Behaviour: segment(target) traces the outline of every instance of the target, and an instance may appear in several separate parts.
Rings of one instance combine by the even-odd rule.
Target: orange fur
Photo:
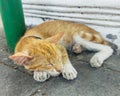
[[[73,34],[77,33],[83,38],[90,41],[98,43],[105,44],[107,43],[98,32],[93,29],[92,29],[88,27],[83,24],[75,23],[76,22],[72,22],[57,20],[55,21],[48,21],[37,26],[27,31],[25,35],[36,35],[41,37],[42,38],[47,38],[52,36],[60,32],[64,32],[65,34],[64,38],[66,42],[70,43],[71,42],[72,42],[71,36],[72,38]]]
[[[21,59],[21,56],[18,56],[17,53],[23,53],[27,54],[29,56],[33,57],[31,61],[31,59],[27,59],[27,63],[25,64],[23,62],[23,67],[24,65],[26,69],[34,71],[39,71],[55,70],[59,71],[62,69],[63,63],[67,62],[68,57],[65,47],[67,47],[71,46],[74,43],[72,35],[77,34],[84,39],[85,39],[92,42],[104,44],[108,44],[107,43],[102,37],[99,33],[92,29],[82,24],[71,22],[57,20],[55,21],[49,21],[39,25],[33,28],[26,31],[25,35],[21,38],[17,44],[15,50],[15,54],[12,56],[15,58],[17,57],[17,59],[16,59],[10,58],[13,59],[16,63],[20,57]],[[36,37],[36,36],[41,38],[42,40],[34,38]],[[27,56],[25,55],[26,57],[23,58],[27,58]],[[66,46],[64,47],[62,46]],[[60,45],[61,44],[63,45]]]

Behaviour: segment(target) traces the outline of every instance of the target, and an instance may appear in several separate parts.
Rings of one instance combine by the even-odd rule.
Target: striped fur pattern
[[[65,33],[65,37],[64,39],[66,40],[65,38],[67,38],[67,41],[65,42],[69,41],[67,42],[71,41],[68,39],[74,35],[72,34],[78,33],[79,36],[84,39],[97,43],[103,44],[107,44],[107,43],[98,32],[93,29],[92,29],[88,27],[83,24],[75,23],[76,22],[71,22],[59,20],[54,20],[56,21],[48,21],[42,24],[41,24],[34,28],[28,31],[27,31],[26,35],[30,35],[29,34],[31,35],[31,33],[38,35],[43,38],[47,38],[56,34],[60,32],[64,32]],[[33,33],[33,31],[39,32],[40,33]],[[40,32],[39,31],[40,29]]]
[[[75,68],[72,65],[68,57],[68,55],[66,49],[72,49],[73,52],[78,53],[82,52],[82,48],[93,51],[97,51],[97,53],[91,58],[90,63],[92,67],[100,67],[107,58],[112,55],[113,51],[111,47],[109,47],[107,41],[103,39],[101,35],[93,29],[89,28],[89,27],[82,24],[77,23],[73,22],[64,21],[58,20],[54,20],[56,21],[48,21],[41,24],[31,29],[27,30],[25,34],[16,45],[15,54],[9,57],[18,64],[23,66],[27,69],[33,71],[34,71],[34,79],[38,81],[42,82],[46,80],[51,76],[58,76],[61,72],[63,76],[63,77],[69,80],[72,80],[76,78],[77,76],[77,72]]]

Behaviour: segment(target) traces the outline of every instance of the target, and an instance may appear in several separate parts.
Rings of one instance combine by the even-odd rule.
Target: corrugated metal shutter
[[[74,21],[86,24],[102,33],[104,36],[104,37],[115,43],[119,45],[120,39],[120,0],[22,0],[23,4],[24,12],[25,17],[26,17],[27,24],[39,24],[39,23],[49,19],[58,19],[65,20]],[[113,38],[115,40],[112,40],[112,37],[110,38],[106,38],[108,37],[113,35],[115,35],[116,36],[112,36],[117,38]],[[107,36],[108,35],[110,36]]]

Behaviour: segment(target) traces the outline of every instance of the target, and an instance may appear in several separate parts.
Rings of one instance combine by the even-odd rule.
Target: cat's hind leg
[[[76,53],[77,54],[81,53],[84,49],[85,50],[81,45],[80,43],[75,43],[72,47],[72,52]]]
[[[50,74],[49,74],[46,72],[42,71],[40,72],[34,71],[34,72],[33,76],[36,81],[43,82],[50,78]]]
[[[78,43],[80,42],[82,46],[88,50],[93,51],[97,51],[97,53],[91,58],[90,63],[92,67],[98,67],[102,66],[102,65],[104,61],[105,60],[112,55],[113,51],[113,50],[110,46],[106,45],[99,44],[88,41],[83,39],[79,36],[78,35],[74,35],[73,37],[75,42]]]

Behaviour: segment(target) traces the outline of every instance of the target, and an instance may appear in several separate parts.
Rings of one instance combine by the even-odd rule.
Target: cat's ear
[[[17,52],[19,53],[15,53],[14,55],[9,56],[9,58],[19,65],[26,65],[33,57],[28,55],[28,54],[23,53],[21,52]]]
[[[65,32],[59,32],[59,33],[51,37],[46,39],[48,41],[52,43],[58,43],[61,38],[63,37],[64,33]]]

